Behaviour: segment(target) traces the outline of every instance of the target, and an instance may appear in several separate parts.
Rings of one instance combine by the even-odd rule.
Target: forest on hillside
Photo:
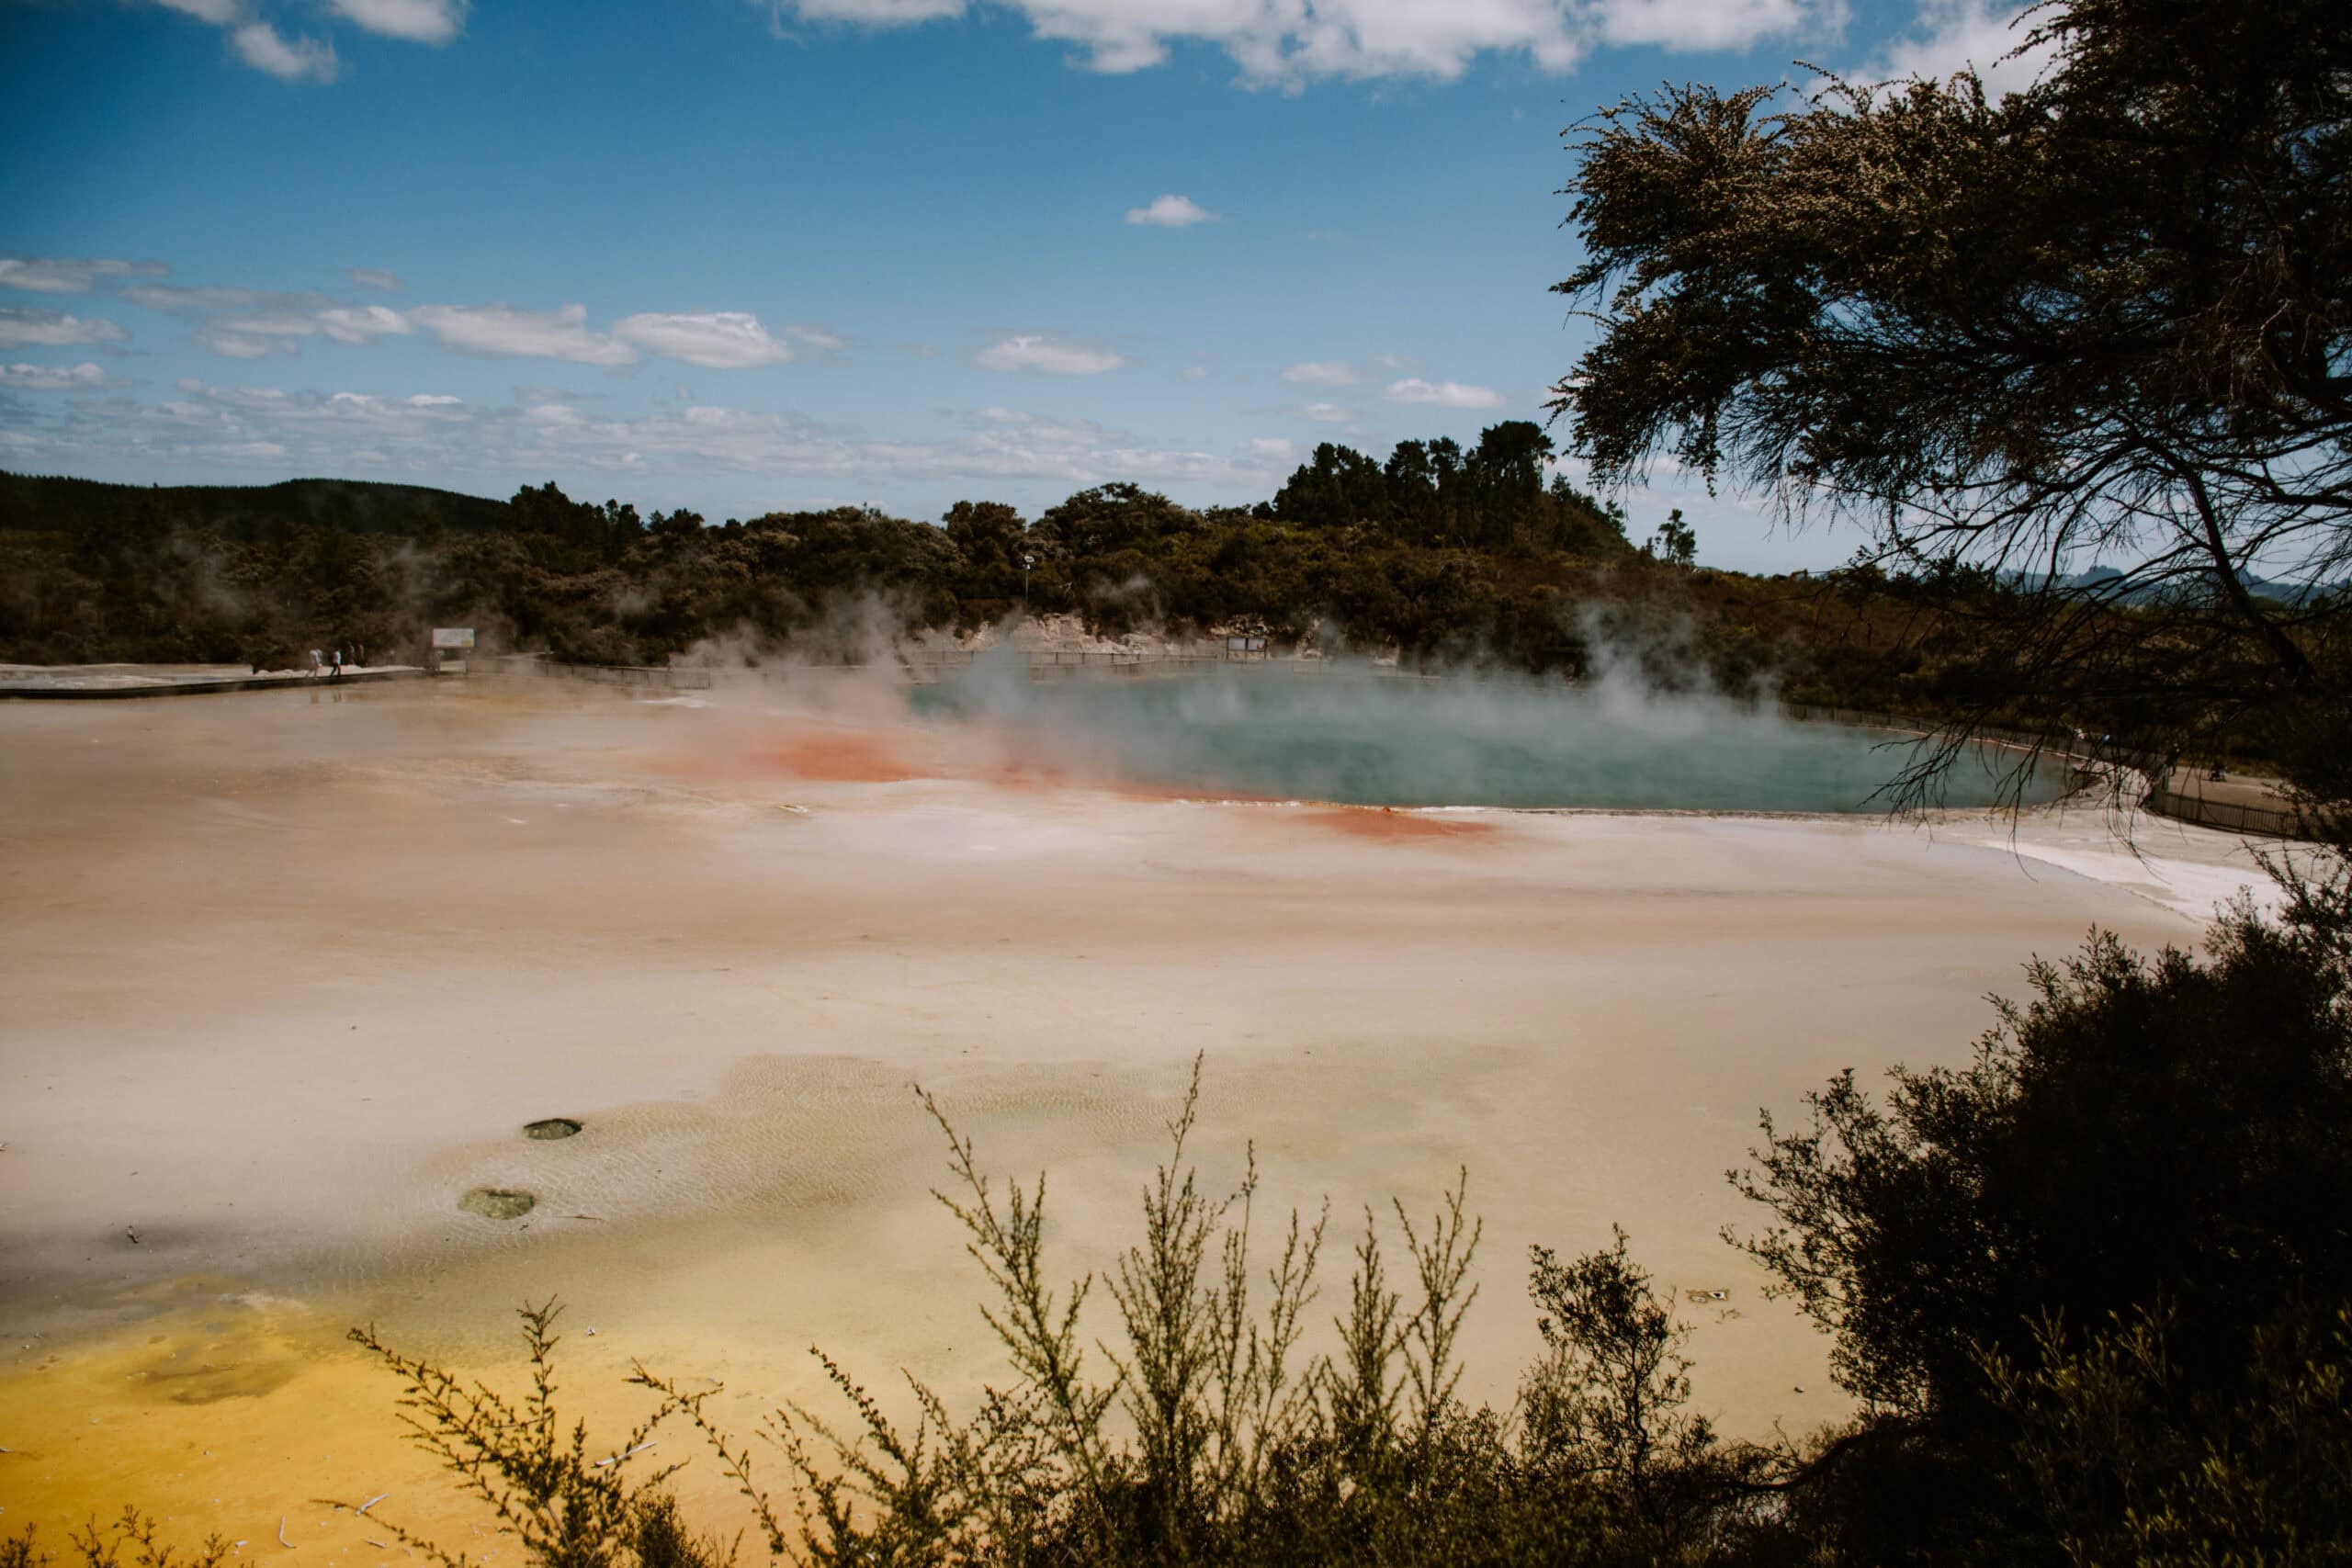
[[[966,633],[1023,615],[1073,614],[1102,636],[1150,627],[1177,637],[1238,632],[1442,664],[1578,674],[1601,637],[1642,649],[1657,680],[1746,692],[1767,681],[1798,701],[1920,709],[1949,707],[1970,689],[1970,639],[1956,614],[1996,588],[1979,580],[1889,581],[1874,570],[1767,580],[1700,568],[1679,513],[1635,543],[1623,511],[1544,473],[1551,445],[1534,423],[1506,421],[1468,448],[1448,440],[1401,442],[1386,461],[1327,444],[1258,506],[1195,510],[1129,483],[1097,485],[1031,518],[999,502],[957,501],[936,524],[854,507],[724,520],[571,499],[550,481],[499,502],[424,488],[314,479],[256,488],[120,486],[71,479],[0,476],[0,662],[71,663],[113,660],[296,664],[309,647],[364,643],[375,658],[418,657],[431,625],[476,625],[488,646],[592,663],[657,665],[717,642],[749,655],[835,661],[872,656],[876,634]]]

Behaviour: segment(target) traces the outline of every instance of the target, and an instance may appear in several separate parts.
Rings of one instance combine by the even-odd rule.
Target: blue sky
[[[1856,73],[1947,70],[2005,48],[2006,12],[1969,0],[0,0],[0,468],[138,481],[261,483],[301,474],[386,478],[498,495],[549,477],[574,495],[727,516],[847,502],[933,518],[956,498],[1010,500],[1031,514],[1084,485],[1128,478],[1196,504],[1263,499],[1320,439],[1385,454],[1395,441],[1533,417],[1583,339],[1548,285],[1572,269],[1560,129],[1601,104],[1668,77],[1739,84],[1788,77],[1800,58]],[[1836,534],[1773,535],[1755,509],[1659,479],[1625,500],[1640,531],[1679,504],[1699,524],[1702,560],[1752,570],[1834,563],[1853,547]]]

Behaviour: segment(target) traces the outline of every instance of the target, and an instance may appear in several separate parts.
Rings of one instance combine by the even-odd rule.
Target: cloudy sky
[[[1870,75],[1988,62],[2007,47],[2004,10],[1964,0],[0,0],[0,468],[139,481],[266,482],[302,474],[387,478],[493,494],[551,477],[571,494],[745,517],[779,507],[863,502],[928,518],[959,497],[1009,500],[1032,513],[1080,486],[1129,478],[1196,504],[1261,500],[1321,439],[1384,454],[1395,441],[1533,417],[1583,339],[1548,285],[1573,269],[1560,130],[1596,107],[1668,77],[1737,85],[1794,76],[1798,59]],[[1832,563],[1853,547],[1837,536],[1776,536],[1735,500],[1713,501],[1662,482],[1625,499],[1641,532],[1679,504],[1699,522],[1702,559],[1751,569]]]

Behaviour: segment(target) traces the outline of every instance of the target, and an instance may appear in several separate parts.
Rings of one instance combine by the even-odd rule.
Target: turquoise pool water
[[[1422,682],[1334,669],[1306,676],[1278,667],[1239,668],[1229,673],[1171,679],[1082,679],[1033,683],[1023,671],[978,671],[951,683],[915,689],[915,711],[934,722],[986,721],[1079,753],[1133,780],[1200,792],[1404,807],[1600,807],[1858,813],[1886,809],[1883,789],[1913,758],[1909,736],[1796,721],[1724,699],[1472,679]],[[1964,760],[1948,779],[1940,805],[1992,805],[2018,754],[1989,750]],[[2061,791],[2059,770],[2045,767],[2027,782],[2027,800],[2052,799]]]

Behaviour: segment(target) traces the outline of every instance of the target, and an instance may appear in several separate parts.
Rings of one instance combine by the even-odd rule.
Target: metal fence
[[[2193,789],[2179,792],[2160,779],[2147,783],[2139,807],[2154,814],[2225,831],[2292,839],[2313,837],[2320,826],[2292,803],[2282,798],[2276,803],[2213,799]],[[2098,750],[2064,734],[2038,736],[2029,732],[1988,727],[1973,731],[1973,738],[1990,744],[2037,751],[2045,757],[2064,761],[2075,770],[2075,781],[2114,784],[2117,761],[2098,755]],[[1932,721],[1894,714],[1785,703],[1780,705],[1782,715],[1796,720],[1827,722],[1926,735],[1938,728]],[[2136,786],[2143,775],[2126,771],[2125,785]]]
[[[2252,803],[2216,800],[2193,793],[2177,793],[2160,784],[2151,789],[2143,803],[2147,809],[2167,817],[2224,830],[2285,838],[2312,837],[2318,828],[2302,811],[2288,802],[2274,806]]]
[[[713,671],[685,667],[647,667],[576,663],[548,660],[531,661],[534,669],[571,679],[613,685],[670,689],[707,689],[715,682]]]

